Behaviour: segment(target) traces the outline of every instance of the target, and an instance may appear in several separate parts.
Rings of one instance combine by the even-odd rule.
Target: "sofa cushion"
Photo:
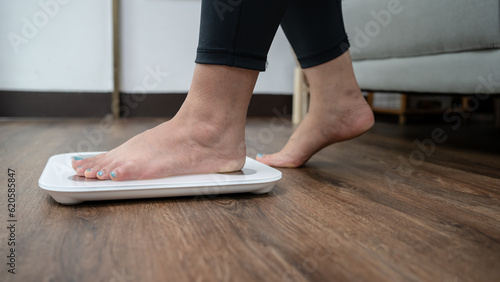
[[[441,54],[416,57],[394,58],[375,60],[362,60],[353,62],[354,71],[359,85],[364,90],[428,93],[469,94],[500,94],[500,65],[497,60],[500,56],[500,49]]]
[[[346,0],[342,2],[346,29],[351,45],[350,50],[353,60],[374,59],[397,57],[405,57],[495,48],[500,48],[500,7],[499,0],[357,0]]]

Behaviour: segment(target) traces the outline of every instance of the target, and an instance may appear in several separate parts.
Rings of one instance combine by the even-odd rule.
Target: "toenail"
[[[257,156],[258,158],[262,158],[264,156],[262,154],[258,153]]]
[[[81,160],[85,159],[80,157],[75,156],[72,158],[76,161]]]
[[[90,169],[85,170],[89,172],[92,170]]]
[[[103,172],[104,173],[102,170],[98,172],[97,175],[99,176],[103,176]]]
[[[83,167],[84,166],[78,166],[77,168],[79,169]]]
[[[116,175],[115,171],[113,171],[110,173],[111,177],[115,178],[116,176]]]

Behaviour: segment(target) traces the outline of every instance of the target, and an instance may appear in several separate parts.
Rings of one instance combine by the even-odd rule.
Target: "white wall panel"
[[[197,1],[128,0],[121,3],[122,23],[121,36],[122,42],[122,68],[121,83],[122,91],[129,93],[145,89],[150,93],[180,93],[187,92],[191,82],[198,39],[201,2]],[[293,69],[295,65],[292,51],[282,31],[280,29],[271,48],[268,59],[269,63],[268,70],[260,75],[255,91],[257,93],[267,93],[290,94],[293,90]],[[156,80],[149,79],[152,72],[157,73]]]
[[[111,92],[113,85],[112,60],[112,0],[1,0],[0,5],[0,90],[100,92]]]

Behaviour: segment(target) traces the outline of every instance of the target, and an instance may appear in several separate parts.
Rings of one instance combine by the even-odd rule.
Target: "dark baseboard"
[[[171,117],[175,115],[181,106],[187,94],[152,94],[148,95],[140,94],[121,94],[121,117]],[[247,116],[252,117],[263,117],[276,116],[278,112],[280,115],[291,116],[292,104],[292,95],[262,94],[254,94],[249,105]]]
[[[292,113],[292,105],[293,97],[291,93],[288,95],[264,94],[254,94],[251,99],[249,107],[247,116],[252,117],[266,117],[277,116],[291,117]]]
[[[111,113],[111,93],[90,93],[68,92],[42,92],[0,91],[0,117],[101,117],[107,114]]]
[[[0,91],[0,117],[100,117],[111,113],[111,93],[88,93],[66,92],[39,92],[17,91]],[[170,117],[174,116],[182,104],[187,94],[183,93],[180,94],[120,94],[121,107],[120,112],[122,117]],[[248,111],[248,117],[287,116],[291,116],[292,104],[292,95],[256,94],[252,96]]]
[[[120,96],[120,115],[122,118],[135,117],[173,117],[180,108],[185,99],[187,94],[179,94],[175,93],[167,94],[122,94]]]

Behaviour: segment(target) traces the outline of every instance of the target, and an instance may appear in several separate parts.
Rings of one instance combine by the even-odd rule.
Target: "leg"
[[[327,1],[319,0],[314,3],[294,0],[290,5],[283,19],[282,26],[299,60],[310,85],[310,104],[309,111],[306,116],[283,149],[279,153],[257,157],[259,161],[273,166],[290,167],[297,167],[303,165],[310,157],[323,148],[334,143],[351,139],[362,134],[372,127],[374,122],[373,114],[369,106],[363,97],[355,79],[350,56],[346,51],[349,45],[343,27],[340,5],[340,1]]]
[[[247,109],[259,71],[265,68],[267,53],[286,6],[286,1],[256,0],[252,1],[232,2],[235,6],[228,10],[218,10],[213,1],[204,0],[202,6],[202,14],[199,43],[195,70],[192,83],[186,101],[173,119],[134,137],[125,143],[107,153],[83,160],[75,160],[71,163],[77,174],[90,178],[124,180],[157,178],[175,175],[201,173],[226,172],[238,170],[244,165],[246,152],[244,139],[245,123]]]

